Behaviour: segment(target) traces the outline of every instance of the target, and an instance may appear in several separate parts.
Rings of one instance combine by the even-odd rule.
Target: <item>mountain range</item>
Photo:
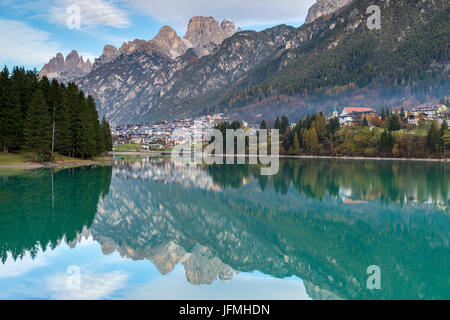
[[[449,4],[446,0],[423,1],[417,0],[319,0],[310,8],[305,24],[298,28],[281,25],[258,32],[238,29],[230,19],[220,23],[212,17],[195,17],[190,20],[186,34],[181,38],[170,26],[164,26],[152,40],[137,39],[125,43],[118,49],[111,45],[106,45],[101,56],[91,64],[89,60],[84,62],[74,50],[64,59],[60,53],[41,69],[40,75],[66,82],[74,81],[86,92],[94,96],[101,116],[105,115],[112,124],[136,123],[164,119],[182,118],[217,112],[225,112],[231,117],[255,122],[283,114],[296,118],[313,112],[330,110],[336,103],[351,106],[398,106],[443,97],[449,90],[450,50],[447,42],[450,37]],[[370,30],[366,22],[372,13],[366,13],[370,5],[380,6],[382,29]]]

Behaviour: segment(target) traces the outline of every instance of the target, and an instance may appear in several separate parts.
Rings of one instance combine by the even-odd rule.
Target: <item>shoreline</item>
[[[114,158],[107,160],[100,161],[98,160],[89,160],[71,161],[58,163],[50,162],[37,163],[33,162],[28,162],[12,164],[0,164],[0,169],[12,169],[33,170],[40,169],[63,168],[69,168],[86,166],[97,165],[110,164],[115,160],[121,160],[119,159],[114,159],[115,156],[125,156],[129,155],[142,156],[158,157],[171,155],[171,152],[115,152],[111,154]],[[280,155],[278,156],[273,156],[283,159],[319,159],[352,160],[390,161],[402,161],[425,162],[449,162],[449,158],[445,159],[431,158],[393,158],[371,157],[328,156],[318,156],[296,155]],[[248,157],[248,155],[217,155],[220,156],[229,157],[233,156],[240,157]]]
[[[274,157],[292,159],[327,159],[350,160],[365,160],[384,161],[382,160],[391,161],[401,161],[432,162],[449,162],[450,160],[449,158],[403,158],[381,157],[365,157],[357,156],[353,157],[347,156],[319,156],[297,155],[279,155]],[[155,151],[151,152],[114,152],[110,154],[115,156],[126,155],[157,156],[164,156],[171,155],[171,152],[162,152]],[[250,157],[247,155],[229,155],[224,154],[216,156],[224,156],[229,157],[233,156],[242,157]]]
[[[97,160],[83,160],[77,161],[59,162],[61,163],[55,162],[45,162],[41,163],[33,162],[28,162],[12,164],[0,164],[0,169],[15,169],[32,170],[39,169],[62,168],[69,168],[94,165],[99,165],[107,163],[112,163],[112,159],[110,160],[99,161]]]

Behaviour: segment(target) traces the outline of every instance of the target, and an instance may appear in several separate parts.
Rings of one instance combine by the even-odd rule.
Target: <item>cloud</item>
[[[138,9],[140,13],[144,13],[151,16],[165,24],[168,24],[177,28],[184,28],[191,17],[196,16],[213,16],[217,19],[221,20],[226,18],[231,19],[239,26],[243,27],[247,26],[276,24],[285,22],[304,21],[308,11],[311,6],[317,0],[279,0],[275,1],[271,0],[234,0],[222,1],[200,0],[155,0],[151,1],[145,0],[129,0],[130,5]]]
[[[11,20],[0,19],[0,48],[0,56],[4,64],[3,60],[8,61],[20,62],[26,65],[38,65],[46,62],[60,50],[59,45],[51,40],[51,35],[50,33],[33,28],[23,22]]]
[[[49,14],[49,21],[63,26],[67,25],[67,21],[72,14],[67,12],[68,8],[73,5],[78,6],[80,10],[80,15],[81,29],[89,28],[100,25],[118,28],[127,28],[131,23],[127,13],[123,10],[119,8],[117,1],[105,0],[59,0],[50,7]]]

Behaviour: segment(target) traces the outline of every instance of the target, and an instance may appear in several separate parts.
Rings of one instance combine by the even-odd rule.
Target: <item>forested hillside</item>
[[[223,100],[219,105],[221,110],[243,107],[271,97],[288,96],[316,97],[316,99],[349,94],[358,89],[377,90],[381,99],[396,96],[413,96],[423,100],[428,96],[441,96],[450,90],[449,73],[450,49],[449,45],[450,33],[450,11],[447,1],[416,1],[410,0],[388,1],[381,0],[375,1],[360,0],[333,16],[320,18],[330,26],[299,48],[287,50],[278,57],[258,66],[242,81],[235,86],[235,92]],[[366,8],[373,4],[379,5],[381,9],[381,20],[382,26],[380,30],[368,30]]]
[[[86,97],[73,82],[66,86],[55,80],[50,81],[45,77],[39,80],[37,72],[15,67],[11,72],[5,67],[0,74],[0,144],[4,152],[22,150],[33,151],[36,161],[46,161],[52,159],[55,152],[72,157],[89,158],[103,153],[112,150],[112,139],[108,122],[104,119],[100,122],[98,118],[98,112],[94,100],[91,96]]]

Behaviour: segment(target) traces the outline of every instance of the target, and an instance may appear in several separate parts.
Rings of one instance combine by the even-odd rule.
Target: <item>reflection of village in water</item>
[[[236,273],[258,271],[277,278],[296,276],[303,280],[309,296],[316,299],[405,298],[448,298],[449,240],[450,219],[448,213],[449,194],[446,164],[377,161],[283,160],[280,164],[280,172],[274,176],[259,176],[259,167],[246,165],[192,166],[173,162],[166,158],[140,158],[133,161],[119,161],[112,167],[66,170],[55,174],[54,209],[42,207],[42,217],[56,211],[53,225],[42,226],[43,230],[27,243],[14,243],[14,230],[6,230],[0,237],[3,260],[10,255],[20,258],[26,250],[34,251],[38,242],[42,247],[47,243],[57,246],[64,238],[74,249],[83,238],[97,241],[106,255],[117,251],[126,259],[151,261],[162,275],[170,273],[177,265],[182,264],[188,281],[195,285],[211,284],[218,280],[231,281]],[[383,291],[366,290],[366,268],[374,263],[383,269]],[[79,189],[79,197],[70,195],[74,212],[61,212],[66,190]],[[27,187],[45,192],[33,182]],[[41,179],[48,181],[50,177],[44,174]],[[27,199],[10,199],[27,203]],[[16,225],[32,222],[21,220]],[[427,259],[420,258],[425,252]]]
[[[135,179],[149,179],[166,183],[177,183],[187,187],[195,187],[207,190],[221,190],[225,187],[239,188],[256,179],[260,182],[260,187],[265,188],[270,181],[277,192],[283,193],[293,185],[299,192],[315,199],[319,200],[325,197],[323,187],[317,184],[325,184],[326,192],[334,198],[345,204],[367,204],[374,201],[383,199],[389,202],[397,202],[403,205],[409,205],[426,208],[439,208],[445,211],[448,205],[449,194],[446,165],[437,164],[442,168],[428,173],[427,166],[433,168],[436,164],[420,163],[424,168],[411,167],[401,162],[392,163],[387,161],[380,167],[377,162],[367,161],[367,165],[360,166],[356,163],[344,160],[337,160],[333,163],[323,162],[323,167],[319,164],[312,164],[318,160],[297,161],[293,160],[286,160],[278,174],[272,177],[260,177],[256,166],[246,165],[234,166],[230,168],[239,175],[230,175],[235,181],[230,184],[224,176],[229,170],[218,170],[218,166],[190,165],[162,158],[142,157],[139,161],[123,162],[116,168],[116,173],[120,175],[126,175]],[[302,170],[307,169],[307,177],[298,177]],[[330,181],[337,183],[339,191],[336,195],[334,190],[335,186]],[[347,177],[348,170],[354,171]]]

